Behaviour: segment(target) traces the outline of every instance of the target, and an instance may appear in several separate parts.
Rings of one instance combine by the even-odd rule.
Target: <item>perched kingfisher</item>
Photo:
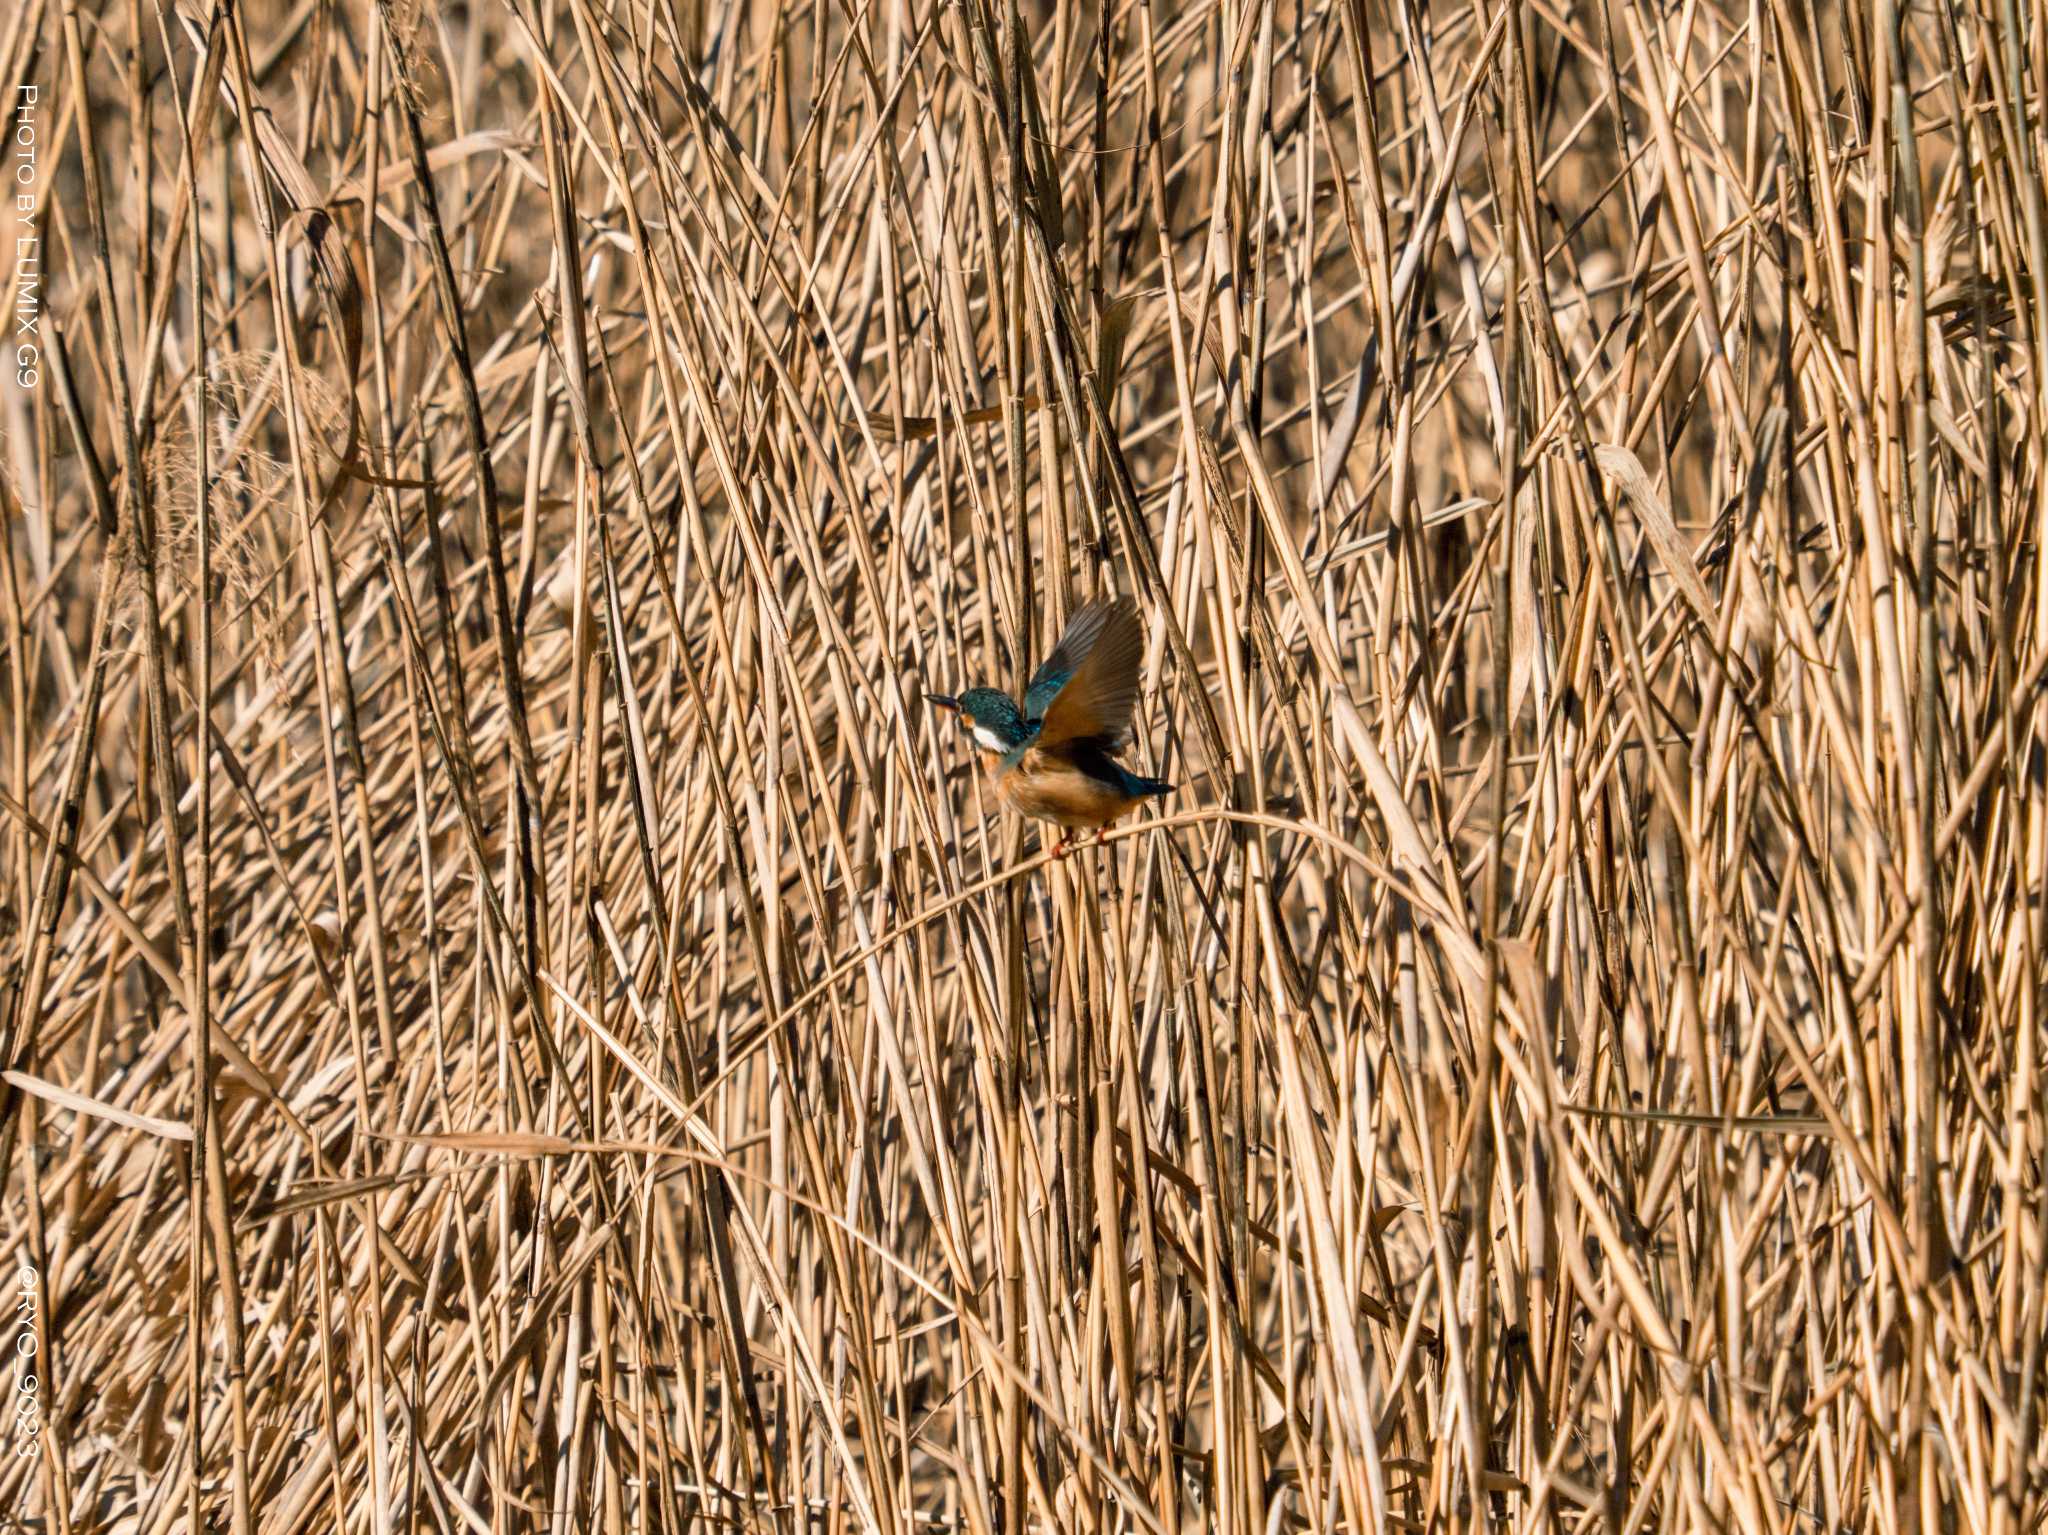
[[[977,686],[956,697],[930,695],[931,704],[957,712],[963,728],[971,731],[999,797],[1015,811],[1059,825],[1066,832],[1051,851],[1062,858],[1073,848],[1073,832],[1094,827],[1099,843],[1109,826],[1147,798],[1171,793],[1171,783],[1130,773],[1113,759],[1126,740],[1139,681],[1142,640],[1135,609],[1126,599],[1092,602],[1073,614],[1057,646],[1033,675],[1020,708],[1003,690]]]

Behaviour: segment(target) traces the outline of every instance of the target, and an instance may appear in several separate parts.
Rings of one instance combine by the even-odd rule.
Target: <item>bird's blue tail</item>
[[[1165,796],[1173,791],[1174,785],[1164,780],[1143,777],[1125,772],[1127,792],[1134,797],[1157,796]]]

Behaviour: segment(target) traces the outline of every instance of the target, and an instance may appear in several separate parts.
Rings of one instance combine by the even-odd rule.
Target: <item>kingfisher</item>
[[[957,713],[963,729],[971,732],[1000,800],[1019,813],[1060,826],[1065,833],[1050,851],[1059,859],[1072,850],[1074,832],[1093,828],[1102,842],[1109,826],[1147,799],[1171,793],[1173,784],[1128,772],[1114,758],[1129,736],[1131,714],[1138,690],[1142,637],[1135,609],[1126,599],[1094,601],[1075,612],[1056,646],[1030,680],[1021,707],[1005,691],[980,685],[957,696],[929,695],[931,704]]]

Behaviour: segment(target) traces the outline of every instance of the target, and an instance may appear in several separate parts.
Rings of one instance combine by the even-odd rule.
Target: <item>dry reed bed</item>
[[[35,1348],[0,1507],[52,1531],[1173,1530],[2032,1530],[2043,1523],[2041,1129],[2043,513],[2043,12],[2000,0],[1913,8],[1513,3],[849,4],[110,5],[24,0],[0,26],[8,89],[33,83],[35,225],[44,359],[35,388],[4,383],[5,1227]],[[1184,787],[1104,848],[1059,865],[997,807],[923,694],[1023,676],[1078,601],[1132,593],[1149,635],[1137,762]]]

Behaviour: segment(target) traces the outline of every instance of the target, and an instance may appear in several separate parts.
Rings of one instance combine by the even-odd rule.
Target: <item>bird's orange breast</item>
[[[1138,802],[1116,787],[1082,771],[1078,766],[1057,753],[1033,749],[1012,769],[1001,771],[1000,757],[990,754],[990,763],[1000,797],[1017,812],[1070,829],[1093,828],[1107,825],[1128,812]]]

